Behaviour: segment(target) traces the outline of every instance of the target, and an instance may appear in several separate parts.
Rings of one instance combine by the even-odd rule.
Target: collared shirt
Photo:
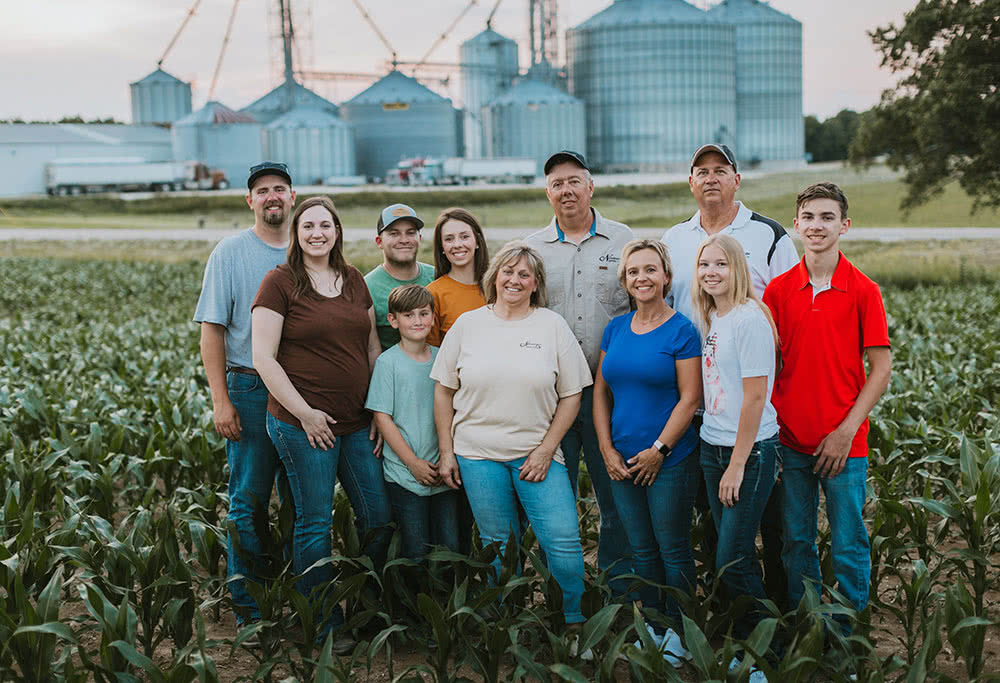
[[[624,224],[604,218],[596,209],[592,209],[594,217],[589,234],[578,244],[567,239],[554,218],[546,228],[531,235],[525,239],[540,252],[545,264],[548,307],[561,315],[567,322],[581,346],[592,373],[596,372],[601,340],[606,326],[611,319],[630,310],[628,295],[618,282],[617,271],[623,247],[635,237],[632,230]]]
[[[792,239],[781,225],[775,221],[751,211],[741,202],[737,202],[738,211],[732,223],[720,232],[734,236],[744,247],[754,288],[760,297],[770,281],[791,268],[798,262],[799,257]],[[694,322],[696,318],[690,292],[695,278],[697,252],[702,242],[708,237],[708,233],[702,228],[699,210],[692,218],[667,230],[660,240],[668,247],[673,273],[673,281],[667,302]]]
[[[841,424],[853,406],[866,381],[863,355],[866,347],[890,347],[885,310],[879,287],[859,270],[841,253],[829,287],[815,294],[804,259],[795,267],[772,281],[766,290],[763,299],[770,310],[777,328],[783,365],[775,380],[772,402],[777,412],[781,442],[799,452],[812,454],[823,439]],[[868,422],[867,417],[856,433],[849,453],[849,457],[866,457],[868,452],[867,442]]]

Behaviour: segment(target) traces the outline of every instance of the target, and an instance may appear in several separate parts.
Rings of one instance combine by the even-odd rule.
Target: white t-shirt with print
[[[735,445],[743,399],[743,378],[767,376],[766,401],[755,441],[773,437],[778,431],[776,411],[770,402],[775,374],[775,345],[771,327],[759,305],[753,301],[749,301],[720,317],[712,312],[710,329],[703,342],[702,371],[704,394],[704,419],[700,433],[702,439],[713,445],[731,447]]]

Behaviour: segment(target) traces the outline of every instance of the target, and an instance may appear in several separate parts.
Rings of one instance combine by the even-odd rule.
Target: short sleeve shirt
[[[793,267],[798,262],[799,257],[792,238],[778,222],[754,212],[738,201],[739,208],[734,221],[720,232],[735,238],[743,245],[748,262],[753,286],[758,296],[762,296],[767,285],[772,279]],[[700,210],[690,219],[667,230],[661,240],[668,247],[673,273],[671,292],[667,295],[674,309],[681,312],[690,319],[694,318],[691,290],[695,276],[695,261],[699,247],[709,234],[701,227]]]
[[[383,352],[400,341],[400,335],[397,329],[392,328],[387,319],[388,309],[388,297],[392,290],[400,286],[415,284],[426,286],[434,280],[434,270],[432,266],[418,261],[419,274],[416,278],[409,280],[399,280],[391,276],[381,264],[372,269],[364,278],[374,303],[377,332]]]
[[[627,225],[606,219],[595,208],[591,233],[579,244],[566,240],[554,217],[548,227],[527,237],[526,241],[539,251],[544,261],[548,302],[548,307],[566,320],[586,356],[591,373],[596,372],[602,334],[610,319],[629,311],[629,300],[616,275],[623,248],[635,236]]]
[[[772,401],[777,413],[781,443],[797,451],[811,455],[823,439],[841,424],[853,406],[866,381],[863,356],[867,347],[890,347],[885,310],[879,287],[859,270],[841,253],[829,288],[814,295],[804,259],[794,268],[771,282],[764,294],[764,302],[770,309],[778,330],[783,365],[775,380]],[[853,438],[849,457],[867,457],[869,423],[867,417]]]
[[[251,228],[223,239],[213,250],[209,257],[205,270],[202,289],[193,319],[197,322],[213,323],[226,327],[224,336],[227,367],[237,366],[252,369],[251,316],[251,307],[261,282],[267,273],[286,260],[286,248],[270,246],[257,236]]]
[[[435,304],[435,322],[427,338],[427,343],[432,345],[439,346],[450,328],[461,314],[480,307],[486,304],[484,296],[478,284],[464,284],[453,279],[446,274],[432,281],[427,287],[433,296]]]
[[[577,394],[592,383],[592,376],[578,343],[564,320],[556,312],[539,308],[522,320],[510,321],[499,319],[488,305],[461,315],[446,337],[431,372],[432,378],[449,388],[457,390],[454,396],[455,415],[452,427],[455,454],[468,458],[507,461],[525,457],[540,444],[550,426],[560,399]],[[558,447],[554,459],[563,464],[563,456]]]
[[[773,437],[778,431],[776,412],[770,400],[775,376],[776,350],[771,326],[757,302],[749,301],[720,317],[713,311],[710,326],[702,347],[702,373],[704,397],[704,416],[700,434],[702,439],[711,445],[731,447],[735,445],[744,396],[743,378],[766,377],[767,394],[755,441]]]
[[[388,414],[417,458],[436,464],[440,457],[434,418],[433,404],[435,383],[429,374],[439,350],[431,345],[431,359],[425,362],[418,362],[409,357],[399,345],[395,345],[380,355],[376,361],[366,403],[367,410]],[[426,496],[450,490],[447,486],[430,487],[419,483],[387,442],[383,445],[383,471],[385,481],[394,483],[417,495]]]
[[[342,293],[336,297],[319,297],[306,294],[295,296],[293,282],[286,265],[269,272],[262,282],[253,307],[261,306],[279,313],[284,319],[276,360],[286,373],[292,385],[311,408],[323,410],[338,421],[329,428],[336,435],[352,433],[368,426],[371,418],[364,408],[370,374],[368,344],[371,326],[368,312],[372,305],[371,297],[359,271],[349,265],[345,272]],[[268,412],[280,420],[301,429],[301,423],[271,394],[268,401]]]
[[[643,334],[636,334],[631,328],[634,311],[611,320],[604,333],[600,348],[606,353],[600,370],[611,391],[613,398],[611,429],[614,446],[626,460],[651,447],[662,431],[680,398],[675,361],[700,357],[700,337],[694,325],[682,314],[676,313],[655,329]],[[697,433],[690,425],[672,449],[671,455],[661,467],[673,467],[693,452],[697,444]]]

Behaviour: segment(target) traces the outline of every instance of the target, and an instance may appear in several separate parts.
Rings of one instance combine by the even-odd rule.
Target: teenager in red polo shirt
[[[870,546],[862,515],[866,492],[868,415],[887,387],[891,372],[891,353],[884,307],[879,288],[839,251],[839,239],[850,228],[847,199],[839,187],[831,183],[816,183],[797,196],[794,225],[803,242],[805,254],[800,264],[770,282],[763,296],[777,326],[783,365],[775,380],[772,402],[777,412],[783,457],[785,547],[782,556],[788,576],[789,605],[799,605],[807,581],[822,584],[816,542],[819,487],[823,487],[832,535],[833,567],[838,589],[860,613],[867,605],[870,571]],[[851,633],[851,621],[836,615],[845,636]],[[866,378],[863,354],[868,353],[870,372]]]

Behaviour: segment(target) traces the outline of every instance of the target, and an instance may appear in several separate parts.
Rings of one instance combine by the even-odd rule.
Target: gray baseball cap
[[[398,203],[389,206],[383,209],[378,219],[376,227],[378,234],[399,220],[408,220],[413,222],[419,230],[424,226],[424,222],[419,218],[414,210],[408,205]]]
[[[693,169],[699,157],[708,152],[716,152],[723,156],[733,168],[734,172],[738,172],[737,162],[733,153],[727,145],[723,144],[710,143],[700,146],[691,158],[691,169]]]

